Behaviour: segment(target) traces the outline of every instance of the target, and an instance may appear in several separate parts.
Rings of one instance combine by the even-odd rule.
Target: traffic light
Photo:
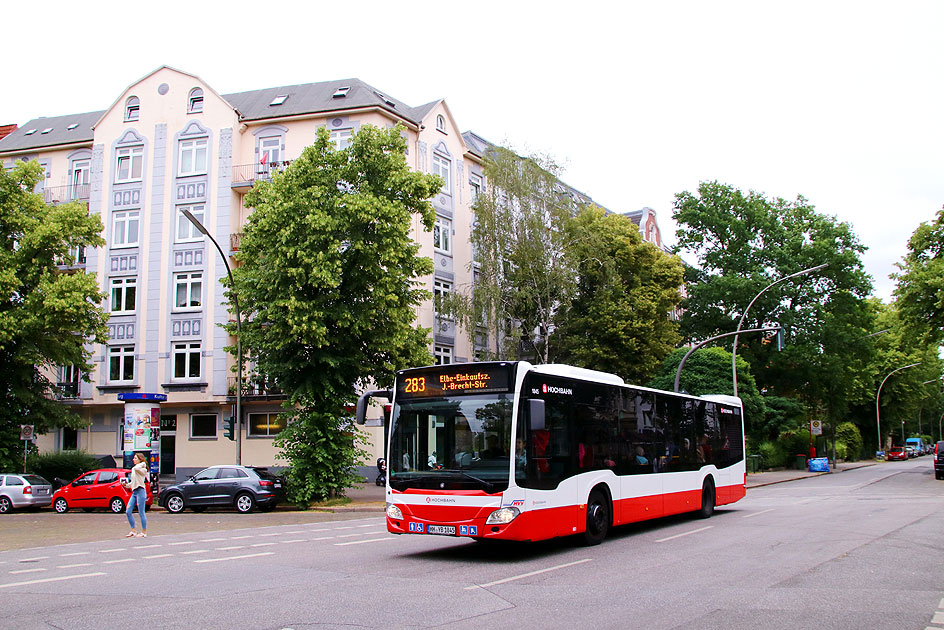
[[[777,342],[777,351],[782,351],[785,346],[784,334],[784,330],[782,326],[777,332],[776,338]]]
[[[224,436],[230,440],[235,440],[234,431],[234,417],[225,417],[223,421]]]

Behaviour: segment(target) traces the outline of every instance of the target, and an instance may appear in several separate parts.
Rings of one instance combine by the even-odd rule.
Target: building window
[[[134,381],[134,346],[108,346],[109,375],[109,381],[113,383],[123,382],[125,383]]]
[[[201,342],[188,342],[186,343],[175,343],[173,346],[173,363],[174,367],[173,376],[174,379],[198,379],[201,375]]]
[[[77,398],[79,394],[79,390],[80,372],[74,364],[59,366],[57,377],[57,385],[62,391],[63,396],[69,398]]]
[[[441,217],[437,216],[433,229],[433,242],[435,250],[445,253],[451,253],[451,239],[452,221]]]
[[[437,115],[436,122],[436,129],[442,133],[446,133],[445,120],[443,115]]]
[[[343,150],[352,144],[353,129],[339,129],[330,131],[330,140],[335,146],[336,150]]]
[[[202,272],[196,272],[192,273],[181,273],[175,275],[175,310],[196,310],[200,308],[202,304]]]
[[[124,121],[135,121],[139,120],[140,106],[138,97],[132,96],[126,100]]]
[[[453,348],[449,346],[434,345],[434,365],[447,365],[452,363]]]
[[[252,437],[271,437],[279,434],[285,427],[285,421],[279,413],[250,413],[248,416],[248,435]]]
[[[123,278],[114,278],[110,279],[111,297],[110,312],[114,314],[133,313],[136,309],[136,277],[125,277]]]
[[[64,427],[62,430],[62,445],[61,450],[68,451],[73,451],[78,450],[78,431],[74,428]],[[87,482],[91,484],[91,481]],[[94,472],[93,477],[94,479]]]
[[[452,292],[453,285],[451,282],[443,280],[435,279],[433,289],[434,309],[438,316],[442,311],[442,303],[444,298]],[[443,315],[442,318],[449,319],[448,315]]]
[[[472,193],[472,200],[474,201],[482,192],[483,185],[483,181],[481,176],[473,173],[470,177],[470,185]]]
[[[177,213],[176,236],[176,242],[190,242],[202,240],[203,235],[191,221],[183,214],[183,210],[188,210],[201,224],[205,224],[205,206],[201,204],[189,206],[179,206]]]
[[[259,139],[259,146],[260,164],[265,165],[274,164],[280,162],[280,149],[282,140],[280,136],[271,136],[269,137],[263,137]]]
[[[217,438],[217,416],[214,414],[191,414],[190,419],[190,438]]]
[[[208,138],[198,138],[190,140],[181,140],[179,144],[179,175],[184,176],[200,174],[205,174],[207,171],[207,154]]]
[[[195,88],[190,91],[188,102],[188,113],[199,113],[203,111],[203,91],[199,88]]]
[[[72,167],[72,176],[70,190],[70,200],[83,199],[89,199],[90,195],[90,160],[85,159],[73,162]]]
[[[434,153],[432,159],[432,172],[443,178],[444,182],[442,192],[450,193],[451,189],[450,180],[451,162],[446,158]]]
[[[143,163],[143,146],[136,146],[117,149],[116,170],[115,182],[121,182],[138,181],[142,179]]]
[[[113,224],[112,247],[128,247],[138,245],[139,233],[140,210],[127,211],[115,212],[113,215]]]

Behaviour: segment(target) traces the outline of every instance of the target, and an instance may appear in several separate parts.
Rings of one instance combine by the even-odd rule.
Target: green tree
[[[59,389],[50,377],[58,365],[74,365],[88,382],[91,351],[84,343],[105,343],[107,339],[107,315],[101,306],[104,296],[100,291],[94,274],[60,270],[60,265],[71,260],[77,248],[103,246],[101,222],[99,216],[89,216],[85,205],[77,202],[48,207],[40,195],[32,192],[43,175],[43,168],[36,162],[18,162],[13,169],[0,171],[0,270],[0,469],[10,470],[22,463],[22,443],[19,439],[20,424],[32,424],[39,433],[55,427],[80,427],[83,423],[78,415],[54,400]]]
[[[493,147],[484,167],[489,186],[473,203],[475,219],[471,235],[476,267],[476,281],[467,293],[457,292],[443,307],[455,314],[465,329],[473,333],[484,329],[498,344],[497,357],[503,359],[533,358],[545,363],[552,359],[550,339],[554,333],[560,307],[568,303],[576,287],[576,275],[567,251],[566,223],[575,213],[575,200],[558,181],[559,170],[550,159],[539,156],[524,158],[505,148]]]
[[[898,281],[894,293],[903,319],[911,329],[930,342],[937,344],[944,342],[944,209],[938,211],[935,220],[929,223],[922,223],[908,241],[908,252],[903,261],[897,265],[902,272],[892,275]]]
[[[276,442],[291,463],[289,483],[294,502],[307,506],[311,499],[338,495],[355,481],[351,465],[362,462],[364,451],[343,407],[355,399],[357,390],[371,383],[390,385],[397,368],[432,362],[427,347],[429,330],[414,327],[415,308],[430,295],[420,287],[420,277],[432,273],[432,260],[418,256],[419,246],[410,235],[414,216],[429,230],[436,218],[429,200],[443,185],[439,177],[411,172],[405,158],[406,146],[399,127],[383,130],[365,124],[344,150],[335,150],[326,128],[319,128],[317,138],[284,173],[252,189],[245,202],[254,208],[246,223],[234,275],[235,287],[243,312],[242,345],[258,372],[285,392],[291,420]]]
[[[686,361],[681,373],[679,385],[680,391],[695,395],[719,394],[732,395],[733,387],[731,376],[731,353],[723,348],[707,347],[694,351]],[[757,427],[762,426],[765,418],[765,407],[764,400],[757,388],[750,366],[744,358],[737,356],[739,393],[744,408],[746,432],[753,434]],[[649,386],[658,389],[672,391],[679,364],[690,348],[678,348],[666,357],[655,377],[650,381]]]
[[[751,191],[747,193],[717,182],[703,182],[695,195],[686,191],[677,195],[673,217],[680,226],[678,249],[697,256],[699,268],[691,272],[681,332],[695,340],[734,330],[740,317],[757,293],[776,279],[825,263],[828,268],[772,287],[759,298],[746,317],[744,327],[760,327],[776,323],[785,327],[787,348],[781,353],[756,334],[739,338],[738,356],[744,356],[753,367],[759,385],[769,393],[802,398],[808,409],[824,407],[831,422],[844,417],[850,403],[867,399],[870,382],[868,345],[855,342],[871,332],[872,316],[865,299],[872,289],[860,257],[864,249],[849,225],[819,212],[802,197],[792,202]]]
[[[577,288],[570,303],[559,311],[560,323],[555,335],[559,347],[558,360],[592,369],[615,373],[632,382],[646,382],[679,342],[678,323],[668,315],[681,301],[682,266],[678,258],[664,253],[653,244],[643,242],[637,227],[624,215],[607,214],[597,206],[587,206],[566,223],[568,255],[577,274]]]

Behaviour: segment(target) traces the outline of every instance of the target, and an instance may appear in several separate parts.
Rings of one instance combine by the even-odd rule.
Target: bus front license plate
[[[456,536],[456,526],[448,526],[428,525],[426,528],[428,534],[449,535]]]

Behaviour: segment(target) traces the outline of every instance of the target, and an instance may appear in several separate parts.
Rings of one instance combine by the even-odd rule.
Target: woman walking
[[[148,481],[146,457],[137,452],[133,459],[134,463],[131,473],[130,483],[123,479],[121,483],[132,492],[128,502],[126,514],[132,530],[125,537],[147,537],[146,504],[147,498],[146,485]],[[141,520],[141,533],[136,532],[135,520],[133,512],[137,504]]]

